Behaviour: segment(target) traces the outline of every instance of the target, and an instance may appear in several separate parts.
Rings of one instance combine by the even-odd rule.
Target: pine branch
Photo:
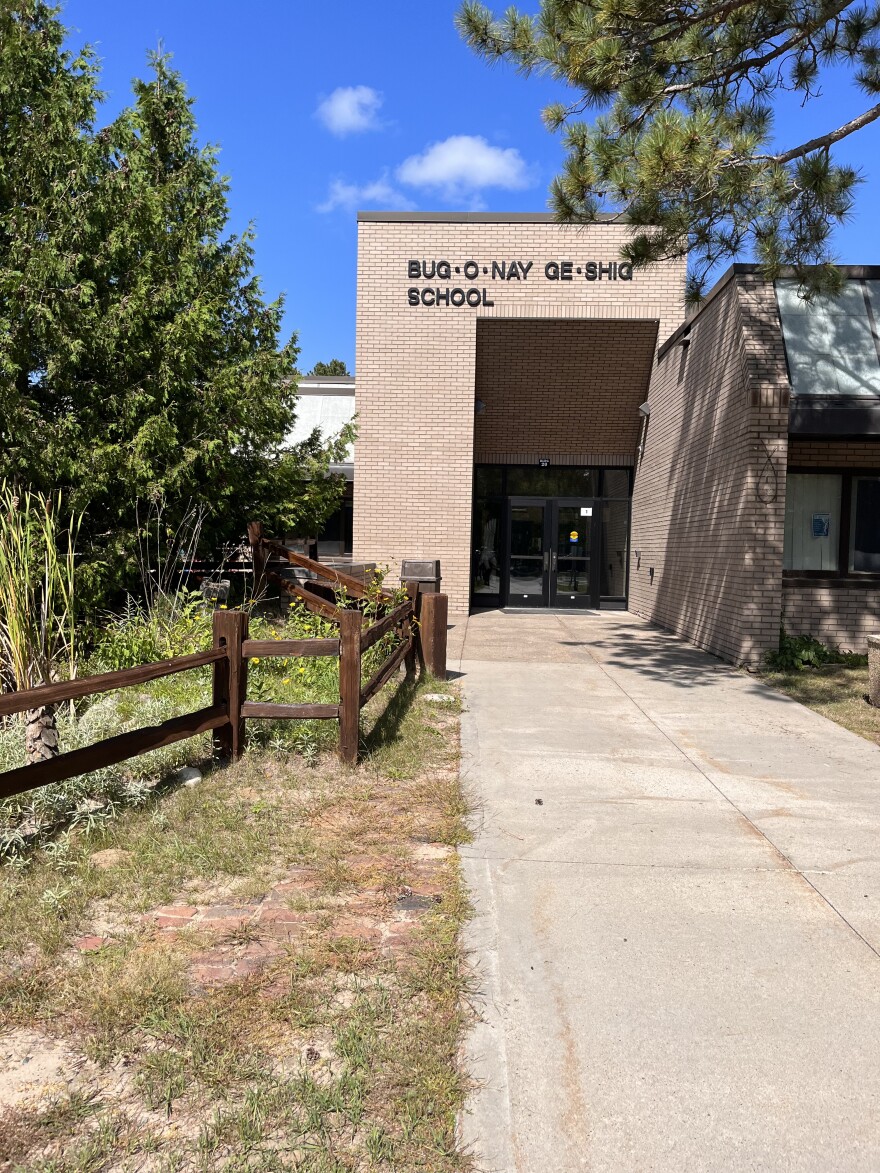
[[[826,149],[880,118],[880,102],[857,117],[828,133],[820,136],[778,155],[757,155],[741,161],[732,161],[732,165],[750,165],[756,162],[771,162],[781,166],[819,150]]]

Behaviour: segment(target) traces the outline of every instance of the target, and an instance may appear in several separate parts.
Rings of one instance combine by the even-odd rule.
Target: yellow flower
[[[303,674],[305,671],[305,669],[301,667],[299,670],[298,670],[300,674]]]
[[[252,658],[252,663],[255,664],[259,663],[260,661],[261,660],[257,657],[253,657],[255,658]]]
[[[287,685],[291,683],[290,678],[286,678],[281,682],[285,685]]]
[[[228,609],[226,604],[220,604],[219,607],[219,609]]]

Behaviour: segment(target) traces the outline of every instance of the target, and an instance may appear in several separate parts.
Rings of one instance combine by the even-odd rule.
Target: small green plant
[[[159,660],[202,651],[212,645],[212,616],[200,591],[181,588],[174,596],[158,595],[147,605],[129,596],[121,612],[106,616],[106,626],[97,636],[90,666],[95,671],[115,671]]]
[[[856,667],[867,664],[867,657],[856,653],[841,651],[835,647],[827,645],[812,635],[790,635],[783,626],[780,630],[780,639],[778,651],[768,653],[766,657],[767,666],[772,670],[784,672],[799,671],[807,669],[817,669],[825,665],[834,664]]]

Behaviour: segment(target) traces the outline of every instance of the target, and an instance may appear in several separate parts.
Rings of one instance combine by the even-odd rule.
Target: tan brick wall
[[[471,218],[465,221],[359,222],[356,358],[358,437],[355,449],[354,556],[388,563],[397,574],[401,558],[439,557],[452,609],[465,610],[468,599],[477,335],[479,319],[591,319],[659,322],[660,342],[683,320],[684,263],[668,263],[634,275],[632,281],[587,281],[573,272],[571,281],[548,281],[544,275],[546,262],[572,261],[573,269],[590,261],[616,261],[628,228],[610,223],[574,229],[552,223],[484,222]],[[407,289],[427,287],[485,289],[493,307],[409,307]],[[480,269],[474,281],[453,273],[451,280],[411,280],[407,267],[409,260],[448,261],[453,268],[474,260]],[[492,262],[533,262],[526,279],[492,280]],[[559,438],[545,437],[562,455],[583,456],[585,450],[574,451],[568,431],[576,420],[559,419]],[[599,454],[589,436],[581,435],[576,442]],[[531,452],[531,442],[515,446],[517,451]]]
[[[880,587],[855,584],[849,582],[831,585],[822,582],[806,583],[801,580],[783,580],[783,620],[786,630],[791,634],[808,634],[840,649],[867,654],[867,635],[880,633]]]
[[[534,463],[543,456],[558,463],[632,465],[639,436],[639,405],[645,400],[656,348],[657,323],[650,322],[483,320],[477,322],[476,395],[484,404],[484,411],[475,418],[474,458],[477,463]]]
[[[840,440],[826,441],[793,437],[790,441],[788,455],[788,467],[795,469],[847,468],[873,470],[880,469],[880,438],[868,438],[857,440]]]
[[[648,396],[651,409],[644,454],[635,478],[629,608],[730,661],[753,664],[777,642],[780,613],[789,388],[773,289],[754,276],[740,275],[729,281],[693,320],[687,347],[673,346],[656,365]]]

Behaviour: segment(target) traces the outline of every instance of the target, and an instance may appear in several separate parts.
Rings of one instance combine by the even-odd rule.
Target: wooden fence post
[[[361,683],[361,642],[363,615],[359,610],[343,610],[339,616],[340,634],[339,682],[340,696],[340,756],[345,763],[355,765],[358,755]]]
[[[447,676],[446,660],[447,648],[448,596],[444,594],[422,593],[419,625],[420,639],[425,666],[432,675],[441,680],[445,680]]]
[[[419,658],[418,653],[417,617],[419,604],[419,582],[415,580],[408,580],[405,585],[407,594],[413,606],[413,616],[403,624],[403,634],[409,641],[409,650],[405,658],[405,670],[408,677],[415,674]]]
[[[254,599],[259,598],[265,588],[265,573],[267,558],[266,548],[262,545],[263,533],[263,526],[261,522],[247,522],[248,538],[252,553],[253,575],[254,579],[253,594]]]
[[[213,614],[213,640],[215,648],[226,648],[227,658],[214,664],[213,691],[213,704],[224,704],[228,707],[229,723],[217,729],[214,740],[215,752],[219,758],[237,760],[243,755],[245,741],[245,724],[241,714],[242,705],[246,699],[247,677],[247,662],[242,656],[242,644],[248,635],[248,614],[242,611],[215,610]]]

